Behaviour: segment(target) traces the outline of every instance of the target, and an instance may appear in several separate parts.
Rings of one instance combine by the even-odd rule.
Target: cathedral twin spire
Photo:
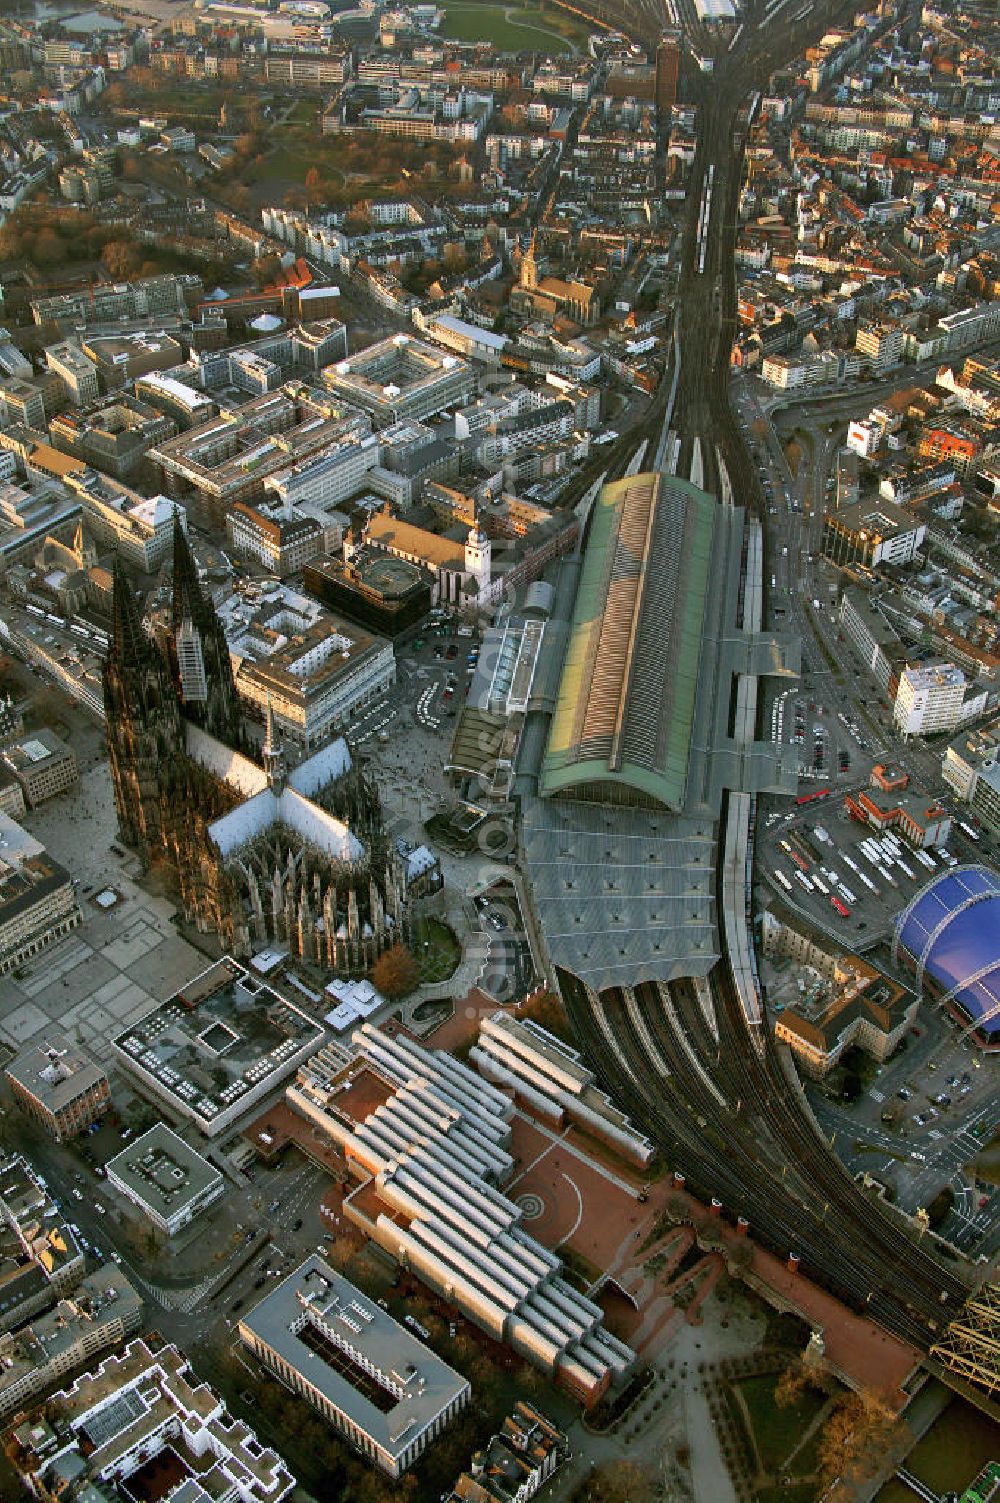
[[[180,510],[174,513],[170,655],[175,681],[187,714],[212,734],[234,749],[242,742],[241,714],[225,634],[211,599],[203,591],[187,535],[181,523]]]
[[[206,601],[198,576],[197,568],[186,533],[181,523],[179,509],[175,509],[173,523],[173,550],[171,619],[175,631],[185,619],[202,629],[215,614],[210,601]]]
[[[121,666],[137,666],[148,659],[152,645],[143,628],[130,582],[119,557],[116,552],[112,567],[113,589],[113,615],[112,649]]]
[[[187,537],[175,512],[171,627],[163,650],[145,630],[128,575],[119,555],[113,560],[113,630],[104,672],[104,696],[112,770],[123,831],[138,830],[148,821],[135,809],[129,819],[124,807],[135,802],[135,793],[128,788],[138,775],[139,763],[149,764],[149,775],[157,758],[183,748],[182,712],[234,751],[243,743],[242,718],[225,634],[210,598],[203,593]]]
[[[279,797],[285,785],[287,773],[284,751],[277,734],[272,703],[269,693],[266,698],[265,721],[265,736],[262,748],[262,761],[272,792]]]
[[[261,760],[276,807],[263,806],[265,838],[257,817],[246,820],[243,758],[229,755],[243,748],[238,704],[225,636],[209,595],[203,592],[183,528],[176,525],[172,609],[158,637],[148,635],[121,560],[114,560],[114,632],[103,670],[109,761],[122,840],[138,850],[146,867],[158,861],[174,873],[185,915],[201,929],[217,932],[232,953],[243,955],[260,945],[279,944],[313,961],[355,974],[369,970],[379,955],[408,930],[405,873],[388,851],[377,798],[354,769],[345,747],[322,757],[318,772],[325,787],[344,777],[344,786],[331,797],[344,816],[290,788],[274,705],[267,700]],[[373,841],[378,864],[346,820],[354,817]],[[200,699],[186,696],[185,685],[199,690],[198,663],[205,669]],[[262,791],[256,778],[250,802]]]

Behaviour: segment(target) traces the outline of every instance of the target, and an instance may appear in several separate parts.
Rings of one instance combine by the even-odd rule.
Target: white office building
[[[222,1195],[225,1185],[222,1174],[161,1121],[107,1162],[107,1184],[135,1205],[152,1224],[168,1236],[173,1236]]]
[[[306,503],[324,510],[331,509],[357,492],[361,487],[368,472],[380,463],[380,447],[378,438],[372,434],[360,439],[353,435],[334,443],[320,452],[269,477],[264,486],[283,502],[290,504]]]
[[[955,730],[986,711],[987,696],[985,690],[970,696],[968,682],[963,672],[953,664],[941,663],[934,665],[920,665],[905,668],[900,675],[894,706],[894,719],[897,729],[906,737],[931,735]]]
[[[252,1429],[229,1412],[222,1398],[193,1372],[186,1357],[174,1346],[164,1344],[155,1351],[139,1338],[48,1400],[44,1411],[17,1429],[22,1449],[17,1463],[28,1493],[43,1498],[151,1497],[146,1479],[137,1479],[137,1490],[130,1489],[127,1480],[143,1468],[149,1477],[152,1462],[163,1453],[165,1478],[178,1478],[170,1496],[192,1500],[210,1498],[229,1503],[281,1503],[297,1486],[282,1456],[260,1443]]]

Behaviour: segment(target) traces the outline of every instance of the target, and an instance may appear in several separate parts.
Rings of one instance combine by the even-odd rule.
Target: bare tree
[[[397,943],[384,952],[375,963],[372,972],[372,982],[383,995],[391,999],[401,998],[413,991],[419,982],[420,972],[416,959],[406,946]]]
[[[830,1503],[848,1503],[862,1483],[872,1477],[888,1456],[905,1437],[906,1427],[886,1402],[870,1389],[845,1394],[835,1405],[821,1433],[817,1454],[818,1493],[825,1494]]]

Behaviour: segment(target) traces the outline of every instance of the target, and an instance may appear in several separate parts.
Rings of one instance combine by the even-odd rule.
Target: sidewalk
[[[738,1503],[736,1492],[721,1453],[718,1437],[705,1395],[699,1382],[695,1382],[684,1394],[684,1409],[685,1425],[690,1453],[691,1477],[695,1498],[713,1503]]]

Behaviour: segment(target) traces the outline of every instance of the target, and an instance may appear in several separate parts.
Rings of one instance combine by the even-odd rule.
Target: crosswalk
[[[190,1314],[201,1302],[215,1280],[214,1276],[191,1288],[180,1290],[165,1289],[158,1286],[147,1286],[155,1299],[162,1307],[183,1314]]]

